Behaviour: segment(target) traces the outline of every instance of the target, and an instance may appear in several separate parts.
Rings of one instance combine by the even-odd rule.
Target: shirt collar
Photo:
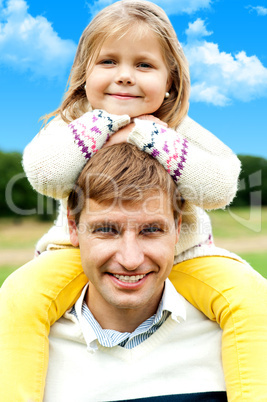
[[[185,301],[183,297],[178,293],[173,285],[169,279],[168,278],[165,282],[165,287],[162,299],[163,304],[163,308],[162,311],[166,310],[170,312],[171,314],[172,319],[179,323],[182,321],[186,320],[186,314]]]
[[[186,320],[186,311],[185,306],[184,299],[176,290],[168,278],[165,282],[165,286],[161,300],[153,321],[153,325],[161,319],[163,311],[168,310],[171,314],[171,318],[178,323]],[[79,298],[75,304],[74,308],[84,337],[87,345],[88,351],[93,352],[98,349],[97,342],[97,337],[92,327],[88,322],[82,313],[82,307],[89,284],[89,282],[84,288]]]
[[[97,342],[97,338],[93,329],[89,324],[85,318],[82,313],[82,306],[85,298],[86,292],[89,286],[89,283],[84,287],[80,296],[74,306],[75,310],[84,338],[86,342],[88,351],[93,352],[97,350],[98,349]]]

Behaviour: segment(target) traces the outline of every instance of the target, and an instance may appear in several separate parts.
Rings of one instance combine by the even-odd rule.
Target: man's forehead
[[[116,216],[123,215],[133,218],[134,217],[150,218],[151,217],[157,218],[168,219],[173,216],[173,210],[169,199],[165,193],[161,191],[157,193],[152,193],[141,200],[127,200],[127,201],[118,199],[108,202],[98,202],[93,199],[87,199],[83,210],[82,215],[87,215],[91,220],[95,217],[101,217],[104,219],[111,219]]]

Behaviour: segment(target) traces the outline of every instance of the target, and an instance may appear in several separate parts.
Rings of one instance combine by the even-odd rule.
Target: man
[[[221,331],[216,323],[210,321],[180,296],[167,278],[173,267],[174,249],[179,237],[182,202],[179,198],[175,184],[165,170],[156,160],[129,144],[121,144],[101,149],[88,163],[78,179],[76,188],[68,199],[70,236],[73,246],[80,247],[82,266],[89,281],[75,305],[51,328],[50,343],[50,357],[44,401],[121,401],[125,400],[204,401],[226,401],[225,387],[220,354]]]

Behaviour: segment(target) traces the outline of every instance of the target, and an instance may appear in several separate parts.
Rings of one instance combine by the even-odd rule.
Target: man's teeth
[[[118,275],[114,275],[116,278],[123,282],[132,283],[138,282],[141,279],[145,277],[145,275],[128,276]]]

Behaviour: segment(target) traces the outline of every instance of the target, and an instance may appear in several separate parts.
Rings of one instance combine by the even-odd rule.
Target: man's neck
[[[154,314],[155,314],[158,308],[159,303],[161,299],[162,292],[157,299],[153,299],[153,302],[150,303],[142,308],[136,309],[131,309],[119,308],[115,307],[108,303],[102,300],[104,299],[98,300],[97,295],[94,294],[94,288],[90,283],[88,290],[86,294],[85,300],[91,312],[100,325],[104,329],[111,329],[122,333],[125,332],[131,333],[141,324]]]

